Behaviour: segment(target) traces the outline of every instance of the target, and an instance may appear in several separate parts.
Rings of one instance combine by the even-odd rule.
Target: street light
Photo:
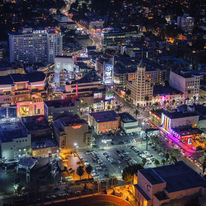
[[[147,128],[146,130],[145,127],[145,122],[143,120],[142,125],[144,130],[145,129],[145,133],[146,143],[146,150],[148,150],[148,141]]]

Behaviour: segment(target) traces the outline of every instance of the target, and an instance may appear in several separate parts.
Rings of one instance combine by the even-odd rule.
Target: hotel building
[[[42,63],[44,64],[49,63],[53,63],[54,61],[55,56],[62,55],[62,35],[59,29],[55,28],[47,28],[43,30],[34,30],[31,28],[25,28],[19,33],[10,33],[9,35],[10,57],[10,62],[13,63],[13,62],[25,64]]]

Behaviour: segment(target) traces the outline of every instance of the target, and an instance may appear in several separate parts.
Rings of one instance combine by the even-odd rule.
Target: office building
[[[182,15],[184,16],[178,16],[177,19],[177,24],[183,31],[188,32],[192,32],[192,31],[194,27],[195,19],[187,14]]]
[[[195,96],[196,100],[195,98],[196,101],[199,97],[200,81],[200,77],[198,76],[187,73],[176,73],[172,71],[171,70],[170,75],[169,83],[171,87],[176,89],[182,92],[184,96],[185,99],[189,99],[190,100],[194,98]]]
[[[24,28],[21,32],[17,33],[10,33],[9,36],[10,58],[10,62],[12,63],[14,62],[20,64],[26,64],[43,63],[41,64],[53,63],[54,61],[55,56],[62,55],[62,36],[60,31],[56,28],[47,28],[43,30],[35,30],[31,28]]]
[[[128,82],[126,86],[126,90],[129,91],[128,98],[134,105],[139,106],[143,106],[151,104],[153,95],[153,86],[152,82],[151,75],[146,73],[146,68],[142,61],[141,59],[141,61],[137,68],[135,80],[129,81]]]
[[[175,164],[164,166],[153,168],[148,168],[139,170],[137,175],[138,183],[135,187],[135,197],[137,201],[139,206],[152,206],[169,205],[173,202],[186,197],[188,198],[187,201],[189,202],[191,197],[194,195],[205,195],[206,180],[202,176],[195,172],[195,171],[182,161]]]

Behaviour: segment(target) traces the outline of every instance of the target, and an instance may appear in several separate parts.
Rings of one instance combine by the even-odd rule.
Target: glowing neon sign
[[[81,125],[73,125],[72,128],[75,129],[79,129],[83,126]]]

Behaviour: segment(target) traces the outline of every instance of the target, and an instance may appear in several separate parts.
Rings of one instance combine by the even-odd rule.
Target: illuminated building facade
[[[49,122],[53,122],[56,118],[64,113],[71,113],[80,115],[80,104],[81,104],[79,99],[66,99],[62,100],[58,100],[46,101],[44,105],[45,111],[45,115],[47,118]]]
[[[104,67],[103,76],[103,80],[104,84],[108,85],[112,85],[113,84],[114,74],[114,68],[113,63],[108,63],[104,62]]]
[[[110,132],[115,132],[119,130],[120,128],[120,116],[114,111],[100,111],[102,112],[98,112],[90,113],[88,117],[88,122],[90,126],[93,126],[95,133],[98,134]]]
[[[170,75],[169,83],[171,87],[176,89],[182,92],[184,96],[185,99],[190,99],[194,97],[195,96],[197,100],[199,98],[200,80],[200,76],[194,76],[190,74],[178,74],[172,71],[171,70]]]
[[[18,102],[16,103],[17,111],[17,115],[18,117],[35,116],[40,115],[44,115],[44,103],[43,101],[39,102],[33,101],[20,101],[22,102]]]
[[[193,127],[197,126],[199,119],[199,115],[198,115],[195,113],[190,112],[186,113],[178,112],[163,112],[161,118],[161,122],[162,128],[166,131],[171,132],[169,131],[173,128],[189,126],[193,126]]]
[[[73,79],[74,71],[74,59],[72,57],[66,56],[56,56],[54,62],[55,60],[55,69],[54,67],[55,75],[55,83],[62,85],[64,85],[72,79]]]
[[[19,121],[15,121],[11,122],[12,121],[6,121],[8,122],[1,123],[0,126],[0,137],[1,155],[2,159],[6,161],[16,161],[22,157],[31,155],[31,135],[23,124],[23,123]]]
[[[170,165],[153,168],[148,168],[139,170],[137,175],[138,177],[138,184],[135,185],[135,197],[137,201],[139,206],[159,206],[165,204],[163,203],[170,205],[170,200],[174,205],[174,201],[185,197],[189,198],[196,194],[201,194],[205,195],[205,189],[206,183],[205,179],[182,161],[177,162],[177,163]]]
[[[101,80],[100,77],[97,76],[95,71],[90,71],[92,72],[87,73],[84,77],[78,80],[72,81],[71,83],[67,83],[65,86],[65,93],[64,95],[69,97],[74,96],[78,97],[79,94],[93,94],[95,90],[102,89],[104,88],[104,85],[103,85]]]
[[[140,131],[140,128],[138,126],[138,121],[128,113],[124,112],[126,113],[121,113],[119,114],[121,119],[121,127],[125,132],[125,133],[129,134],[130,133],[134,133],[132,132],[136,133]]]
[[[157,85],[159,86],[154,86],[152,102],[155,103],[163,104],[166,103],[173,104],[173,101],[176,105],[176,103],[180,103],[179,104],[184,102],[184,98],[183,93],[177,90],[167,86],[163,87],[165,86]]]
[[[5,103],[12,104],[16,104],[17,102],[26,101],[34,99],[37,101],[42,101],[42,95],[45,94],[45,85],[46,77],[44,73],[42,72],[32,72],[34,73],[22,74],[11,74],[7,76],[0,76],[0,103],[4,104]]]
[[[72,115],[72,114],[61,118],[55,121],[53,125],[54,127],[55,136],[60,149],[74,149],[77,147],[83,147],[91,145],[92,141],[92,132],[85,120],[81,119],[80,119],[78,115]]]
[[[58,154],[58,147],[57,145],[53,140],[49,139],[44,139],[42,140],[32,141],[32,156],[37,158],[39,157],[43,158],[41,157],[56,157],[54,156]]]
[[[56,28],[47,28],[43,30],[34,30],[31,28],[25,28],[19,33],[13,33],[9,34],[10,57],[10,62],[14,62],[26,64],[41,63],[45,64],[48,63],[53,63],[54,61],[54,57],[58,55],[62,55],[62,36],[60,31]]]
[[[151,104],[153,95],[153,86],[152,82],[151,75],[146,73],[146,68],[142,61],[141,59],[141,61],[137,68],[136,74],[136,78],[133,80],[128,82],[125,88],[131,92],[128,98],[134,105],[140,106],[144,106],[150,104]]]

